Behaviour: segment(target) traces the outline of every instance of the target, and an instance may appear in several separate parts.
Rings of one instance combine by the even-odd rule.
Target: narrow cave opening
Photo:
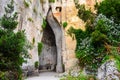
[[[40,56],[39,57],[39,70],[42,71],[55,71],[56,70],[57,60],[57,50],[56,46],[55,35],[49,24],[47,22],[47,24],[44,30],[43,29],[43,34],[42,41],[41,41],[43,44],[43,48]]]

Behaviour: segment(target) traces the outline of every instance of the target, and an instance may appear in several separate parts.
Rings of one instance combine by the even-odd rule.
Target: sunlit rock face
[[[119,73],[115,65],[115,61],[113,60],[109,60],[111,61],[108,61],[101,65],[101,66],[98,70],[98,79],[101,80],[119,80]]]
[[[55,3],[48,4],[48,0],[47,0],[43,3],[40,2],[40,0],[14,0],[15,11],[18,12],[18,21],[19,23],[17,29],[15,31],[21,30],[25,30],[26,35],[28,40],[32,43],[33,47],[33,49],[31,50],[29,50],[29,52],[31,59],[28,60],[28,63],[23,65],[23,67],[29,66],[33,66],[34,68],[34,63],[37,61],[39,61],[39,59],[37,47],[38,42],[41,42],[43,35],[44,37],[43,33],[42,26],[41,28],[43,18],[45,18],[47,14],[49,7],[50,4],[52,6],[52,10],[54,15],[60,23],[67,22],[68,24],[68,25],[65,30],[62,28],[62,47],[62,52],[61,52],[63,64],[65,67],[65,71],[67,71],[71,69],[76,66],[76,62],[77,64],[78,62],[75,56],[76,40],[74,40],[67,34],[67,30],[72,26],[77,29],[81,28],[81,29],[85,30],[85,24],[82,20],[81,21],[77,15],[77,9],[75,7],[74,0],[62,0],[62,2],[61,4],[61,0],[56,0]],[[4,8],[10,0],[0,0],[0,18],[4,13]],[[81,4],[84,4],[89,7],[93,7],[95,0],[79,0],[80,5]],[[52,56],[50,59],[54,64],[55,65],[57,64],[55,60],[54,62],[52,59],[57,60],[55,59],[57,58]],[[56,7],[61,7],[62,9],[60,12]],[[52,50],[56,48],[55,44],[50,50]],[[48,44],[43,47],[48,48]],[[56,54],[56,50],[54,50],[54,54]],[[27,6],[26,7],[26,2],[29,5]],[[33,38],[36,41],[34,42],[33,43]],[[45,63],[49,62],[45,60]],[[92,10],[95,8],[91,8]],[[45,34],[47,35],[46,32]],[[47,37],[46,35],[46,37],[45,40]],[[48,52],[50,52],[49,50]],[[61,25],[62,27],[62,24]]]
[[[41,53],[39,57],[40,57],[39,60],[39,64],[40,64],[39,68],[40,70],[44,70],[55,71],[55,70],[57,63],[57,50],[56,45],[55,36],[52,29],[51,28],[47,23],[47,26],[46,27],[43,31],[43,36],[41,41],[43,44],[44,45]]]

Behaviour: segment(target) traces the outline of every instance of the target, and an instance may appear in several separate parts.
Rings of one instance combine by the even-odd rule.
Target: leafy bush
[[[25,0],[24,0],[24,4],[27,9],[29,7],[29,3]]]
[[[69,23],[65,22],[63,24],[63,28],[66,28],[68,24]]]
[[[43,18],[42,28],[45,29],[45,28],[47,24],[46,20]]]
[[[42,51],[43,45],[40,41],[40,43],[38,43],[38,54],[39,56]]]
[[[34,45],[35,41],[35,38],[33,37],[32,42]]]
[[[28,18],[28,19],[30,22],[34,22],[32,18]]]
[[[41,2],[42,4],[46,2],[46,0],[40,0],[40,4]]]
[[[34,6],[33,11],[33,12],[37,14],[37,10]]]
[[[49,0],[50,3],[54,3],[56,1],[54,0]]]
[[[94,43],[99,44],[104,43],[105,40],[107,40],[107,36],[99,31],[100,30],[94,30],[96,31],[92,32],[91,36],[93,44]]]
[[[101,14],[98,14],[96,15],[90,12],[86,15],[91,15],[88,17],[83,15],[89,10],[84,9],[86,8],[84,7],[86,6],[80,5],[76,2],[75,1],[76,7],[78,10],[78,16],[86,22],[86,26],[85,24],[86,29],[87,30],[83,31],[79,29],[70,28],[68,31],[68,34],[73,37],[75,34],[75,37],[77,41],[76,50],[76,56],[79,60],[80,64],[80,66],[85,67],[86,70],[88,74],[94,74],[96,73],[98,68],[102,63],[108,59],[109,59],[109,55],[106,53],[108,53],[113,50],[109,47],[111,46],[116,47],[118,47],[118,45],[120,41],[120,25],[116,23],[114,23],[114,20],[112,20]],[[119,63],[118,60],[119,62],[118,57],[116,62]],[[77,1],[79,0],[74,0]],[[119,58],[119,55],[118,56]]]
[[[39,66],[39,62],[37,60],[34,65],[37,70]]]
[[[104,15],[108,18],[111,19],[109,18],[113,18],[115,22],[116,23],[120,23],[120,0],[103,0],[100,4],[100,6],[99,4],[97,10],[99,15],[101,13]]]
[[[101,14],[99,14],[95,21],[94,26],[95,24],[95,30],[98,30],[102,33],[107,36],[107,38],[108,42],[112,45],[116,45],[117,46],[120,40],[120,25],[115,23],[114,22],[114,21],[107,18],[105,18],[107,17]]]

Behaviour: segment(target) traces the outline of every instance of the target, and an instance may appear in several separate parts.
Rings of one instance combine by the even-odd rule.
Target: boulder
[[[99,80],[119,80],[119,76],[116,74],[120,74],[119,73],[115,65],[115,60],[110,60],[101,65],[99,69],[98,68],[98,72],[97,76]]]

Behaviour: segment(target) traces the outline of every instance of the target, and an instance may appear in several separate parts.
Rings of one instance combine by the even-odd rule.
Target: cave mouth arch
[[[43,46],[44,46],[41,54],[39,60],[40,63],[38,64],[40,65],[39,70],[52,70],[50,71],[54,70],[59,73],[62,73],[64,70],[63,66],[64,64],[63,65],[62,54],[62,45],[63,37],[62,30],[61,26],[57,20],[54,16],[52,12],[52,8],[50,7],[47,14],[46,19],[47,24],[45,30],[43,30],[43,39],[42,37]],[[42,58],[46,56],[47,56],[48,56],[48,61],[47,58]]]
[[[55,37],[54,33],[49,24],[47,22],[47,24],[44,30],[43,31],[43,36],[41,41],[43,44],[43,48],[41,54],[39,58],[39,63],[40,65],[39,68],[40,66],[39,70],[41,70],[45,71],[43,70],[48,71],[55,71],[56,70],[57,60],[57,51]]]

